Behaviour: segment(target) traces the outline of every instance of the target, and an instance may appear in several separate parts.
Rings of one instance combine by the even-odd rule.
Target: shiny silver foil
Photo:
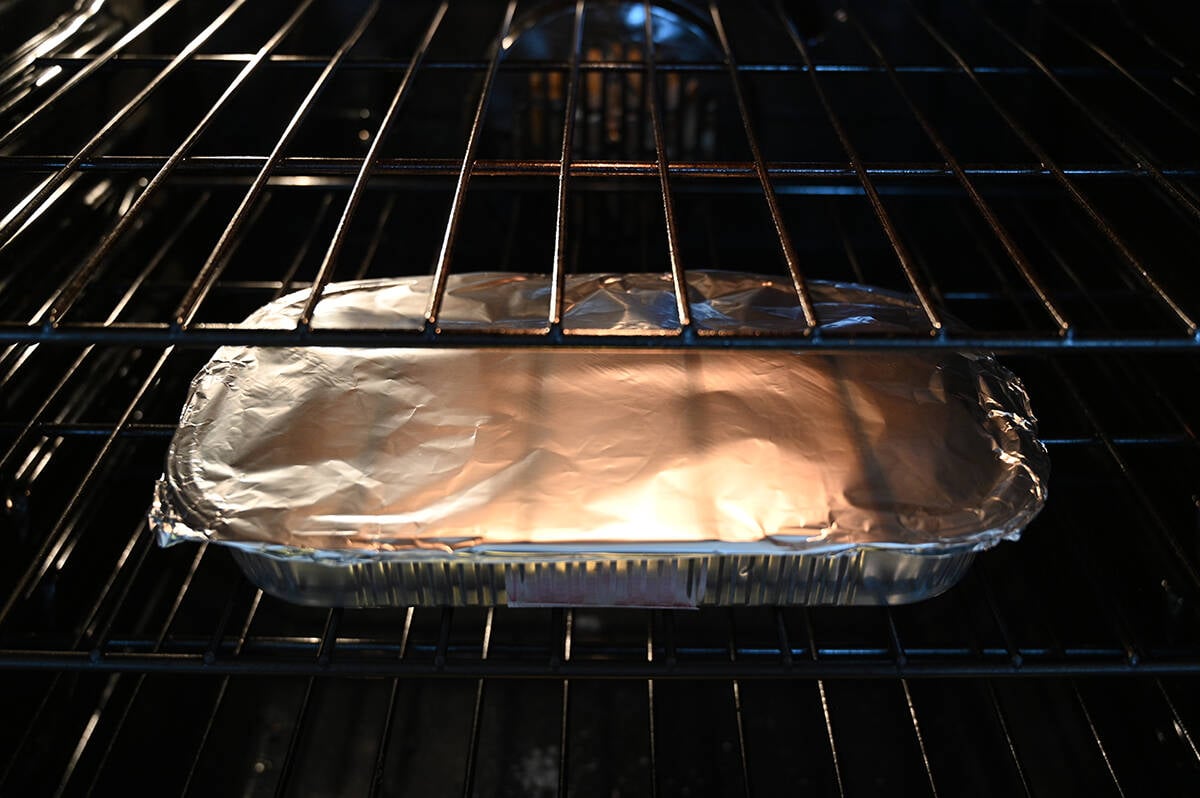
[[[385,560],[511,561],[514,554],[544,562],[596,558],[844,553],[858,548],[940,554],[978,550],[1016,536],[1044,504],[1048,460],[1021,384],[991,356],[950,352],[816,354],[771,350],[225,348],[194,379],[149,517],[161,545],[206,540],[281,559],[333,564]],[[676,325],[670,282],[664,275],[581,275],[567,281],[564,324],[569,330],[644,331]],[[800,316],[790,285],[747,274],[697,272],[690,274],[689,294],[696,323],[709,328],[795,330]],[[484,329],[543,325],[550,290],[546,277],[494,273],[451,276],[442,319],[443,327]],[[419,328],[429,277],[331,284],[316,310],[313,327]],[[812,289],[823,328],[853,331],[909,331],[920,328],[920,311],[906,298],[858,286],[814,283]],[[255,327],[293,326],[306,291],[265,306],[246,322]]]

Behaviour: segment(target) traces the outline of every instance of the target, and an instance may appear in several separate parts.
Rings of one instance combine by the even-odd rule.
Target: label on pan
[[[705,560],[682,558],[614,560],[543,563],[518,563],[505,566],[507,605],[511,607],[543,607],[574,606],[695,609],[701,604],[706,588],[707,564]]]

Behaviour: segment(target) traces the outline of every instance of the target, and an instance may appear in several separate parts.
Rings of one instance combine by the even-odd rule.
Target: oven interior
[[[1197,794],[1200,790],[1200,475],[1196,408],[1200,230],[1200,68],[1187,2],[973,0],[728,2],[370,2],[347,0],[42,4],[0,1],[0,589],[0,794],[101,795],[143,786],[165,795],[932,795]],[[676,272],[693,267],[750,271],[789,280],[848,280],[916,294],[929,306],[929,333],[879,341],[816,335],[731,343],[826,351],[878,346],[994,350],[1026,382],[1053,465],[1048,506],[1019,541],[982,554],[959,587],[926,603],[882,608],[793,607],[329,610],[292,606],[253,589],[218,547],[157,549],[144,517],[190,378],[221,343],[322,343],[319,329],[259,338],[234,323],[276,296],[338,280],[461,271]],[[572,345],[551,320],[534,337],[484,336],[488,345]],[[433,324],[407,346],[454,343]],[[681,330],[667,345],[715,345]]]

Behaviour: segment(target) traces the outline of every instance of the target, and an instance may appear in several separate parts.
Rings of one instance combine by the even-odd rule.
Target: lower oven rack
[[[809,17],[771,3],[698,6],[715,54],[691,63],[589,51],[585,20],[600,3],[562,4],[584,12],[583,39],[540,61],[505,60],[490,44],[523,19],[524,5],[453,3],[162,3],[133,39],[107,26],[39,55],[0,118],[0,530],[6,555],[0,559],[0,794],[99,794],[151,784],[164,794],[760,795],[765,794],[1182,794],[1200,789],[1200,456],[1194,398],[1199,284],[1188,272],[1199,229],[1197,64],[1163,19],[1187,29],[1183,4],[851,3]],[[143,518],[189,380],[217,344],[398,346],[557,345],[776,346],[808,350],[956,348],[994,349],[1028,385],[1053,462],[1049,505],[1020,542],[986,553],[947,595],[898,608],[508,609],[331,610],[291,606],[253,590],[219,547],[157,550]],[[929,334],[889,338],[703,336],[685,322],[668,338],[619,340],[571,335],[551,302],[544,328],[520,337],[499,332],[469,338],[438,329],[436,293],[422,332],[246,330],[235,321],[275,296],[366,276],[495,268],[565,272],[750,266],[804,289],[807,278],[873,282],[926,300]],[[717,150],[688,149],[685,107],[670,96],[715,85],[731,126],[716,128]],[[545,135],[505,126],[510,107],[546,120]],[[638,126],[639,135],[594,139],[611,117]],[[976,334],[946,333],[944,317],[962,317]],[[634,85],[658,87],[630,105]]]

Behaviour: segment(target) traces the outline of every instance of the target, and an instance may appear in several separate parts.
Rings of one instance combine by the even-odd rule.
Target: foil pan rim
[[[340,567],[383,561],[447,563],[468,561],[495,564],[519,561],[547,563],[636,559],[657,560],[701,559],[718,556],[851,556],[866,551],[886,551],[917,556],[958,555],[986,550],[1002,540],[1017,540],[1021,530],[1041,509],[1032,511],[1027,519],[948,541],[934,540],[918,543],[880,541],[864,542],[830,542],[807,545],[785,545],[768,538],[746,543],[734,543],[716,540],[678,543],[638,544],[611,541],[582,544],[482,544],[459,547],[423,543],[420,547],[358,547],[341,549],[307,547],[276,543],[222,539],[192,525],[168,495],[170,488],[164,477],[157,481],[150,516],[151,525],[160,546],[167,547],[186,542],[209,543],[281,561],[293,561]]]

